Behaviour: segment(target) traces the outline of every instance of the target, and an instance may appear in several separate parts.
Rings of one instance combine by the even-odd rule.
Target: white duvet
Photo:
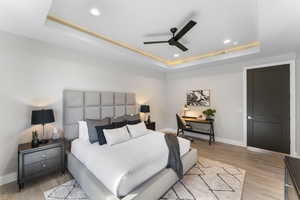
[[[167,164],[169,151],[164,138],[164,134],[159,132],[149,131],[150,133],[140,137],[131,139],[123,143],[111,146],[105,145],[100,146],[98,143],[91,144],[88,142],[77,139],[73,141],[71,151],[77,159],[79,159],[113,194],[119,197],[125,196],[135,188],[166,167]],[[179,140],[181,157],[190,150],[190,141],[182,138],[178,138]]]

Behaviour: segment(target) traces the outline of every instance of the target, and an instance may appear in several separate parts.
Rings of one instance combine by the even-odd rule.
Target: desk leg
[[[214,124],[212,122],[211,126],[212,132],[213,142],[215,142],[215,137],[214,128]]]

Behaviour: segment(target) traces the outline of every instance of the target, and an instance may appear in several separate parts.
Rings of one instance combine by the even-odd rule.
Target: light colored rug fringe
[[[160,200],[241,200],[242,193],[246,171],[224,163],[203,158],[199,158],[197,165],[187,172],[183,179],[177,182]],[[56,187],[48,191],[44,192],[45,200],[59,200],[63,199],[74,200],[88,200],[87,196],[73,179],[71,181]]]

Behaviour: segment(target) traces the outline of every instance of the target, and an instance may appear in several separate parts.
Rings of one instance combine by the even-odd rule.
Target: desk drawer
[[[32,164],[26,165],[24,165],[24,176],[26,177],[30,177],[34,176],[43,172],[53,171],[54,170],[58,170],[61,166],[61,157],[55,157],[50,159],[41,161],[40,162],[36,162]]]
[[[61,153],[61,147],[56,147],[58,148],[54,148],[45,150],[43,150],[31,153],[24,154],[24,165],[28,165],[31,164],[45,160],[55,157],[59,157]]]
[[[206,133],[210,133],[210,128],[211,128],[210,124],[202,124],[193,122],[189,122],[190,127],[191,126],[193,130]]]

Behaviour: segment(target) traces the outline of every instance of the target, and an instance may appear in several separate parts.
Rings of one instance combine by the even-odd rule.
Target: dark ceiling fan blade
[[[175,42],[174,40],[173,45],[177,47],[183,51],[187,51],[188,50],[185,46],[180,43],[176,41]]]
[[[181,38],[190,30],[198,23],[192,20],[188,22],[174,37],[175,40],[177,41]]]
[[[164,43],[168,43],[168,41],[151,41],[149,42],[144,42],[144,44],[155,44]]]

